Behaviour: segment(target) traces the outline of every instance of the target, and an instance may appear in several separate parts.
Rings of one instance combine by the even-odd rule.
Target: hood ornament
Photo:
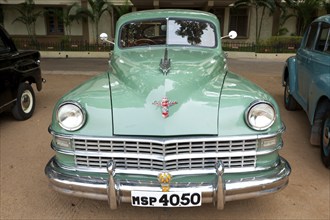
[[[171,67],[171,59],[168,59],[168,50],[169,49],[165,48],[164,58],[162,60],[161,58],[160,65],[160,69],[163,73],[163,75],[164,73],[166,76],[169,71]]]
[[[176,101],[172,102],[174,101],[169,101],[168,98],[165,97],[161,100],[163,101],[155,101],[151,104],[162,107],[162,116],[163,118],[167,118],[169,115],[169,110],[168,108],[173,105],[177,104],[177,102]]]

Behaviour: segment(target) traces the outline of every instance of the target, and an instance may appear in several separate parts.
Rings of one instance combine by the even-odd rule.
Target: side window
[[[330,40],[329,41],[330,29],[330,25],[325,23],[322,23],[318,38],[318,41],[317,39],[315,50],[321,51],[325,51],[330,52],[329,44]]]
[[[309,31],[306,44],[305,47],[305,48],[310,49],[314,49],[314,44],[318,28],[318,23],[313,23],[310,28]]]
[[[0,53],[7,52],[8,52],[8,48],[1,38],[0,39]]]

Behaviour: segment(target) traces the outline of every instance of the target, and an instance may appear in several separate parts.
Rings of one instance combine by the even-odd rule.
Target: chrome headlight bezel
[[[81,106],[78,102],[70,101],[66,101],[59,105],[57,109],[56,115],[56,119],[59,125],[64,129],[68,131],[74,131],[78,130],[82,127],[83,127],[86,121],[87,116],[86,112]],[[63,120],[68,118],[69,117],[75,117],[77,121],[72,124],[74,125],[70,125],[69,126],[70,122],[66,122]],[[66,108],[68,109],[63,109]]]
[[[275,108],[273,104],[267,101],[259,100],[252,102],[245,112],[245,120],[248,126],[253,129],[259,131],[267,130],[269,128],[273,125],[276,119],[276,112]],[[261,116],[265,116],[267,120],[258,125],[257,119],[253,121],[250,119],[254,118],[259,117]]]

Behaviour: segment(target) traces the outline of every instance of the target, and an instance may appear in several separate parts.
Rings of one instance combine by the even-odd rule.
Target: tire
[[[17,99],[15,104],[12,109],[12,113],[13,117],[17,120],[25,120],[30,118],[33,114],[35,107],[35,95],[33,89],[30,84],[26,83],[21,83],[18,88],[17,95]]]
[[[325,166],[330,169],[330,112],[329,112],[322,122],[321,141],[321,158]]]
[[[284,104],[286,109],[290,111],[294,111],[299,109],[299,105],[292,95],[290,93],[290,88],[289,79],[287,79],[286,82],[284,90]]]

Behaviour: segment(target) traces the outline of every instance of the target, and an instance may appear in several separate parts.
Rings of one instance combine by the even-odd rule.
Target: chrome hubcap
[[[25,90],[22,95],[21,98],[21,106],[24,113],[28,113],[32,110],[33,102],[33,98],[32,94],[29,90]]]

